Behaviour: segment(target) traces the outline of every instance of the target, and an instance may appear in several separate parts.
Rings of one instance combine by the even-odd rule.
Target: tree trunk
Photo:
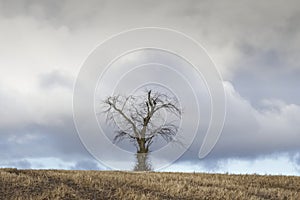
[[[137,153],[136,156],[136,164],[134,168],[134,171],[149,171],[151,170],[151,166],[149,161],[148,160],[148,148],[146,146],[146,142],[145,138],[140,138],[142,139],[137,139],[138,147]]]
[[[134,168],[134,171],[151,171],[151,165],[148,159],[148,153],[137,153],[136,156],[136,164]]]
[[[146,142],[145,138],[140,138],[142,139],[138,139],[138,142],[139,148],[137,152],[138,153],[148,153],[148,148],[146,146]]]

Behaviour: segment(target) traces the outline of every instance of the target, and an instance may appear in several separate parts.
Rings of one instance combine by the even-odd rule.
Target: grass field
[[[28,170],[6,169],[0,169],[0,199],[300,199],[300,177],[286,176],[235,175],[217,174],[187,173],[168,173],[150,172],[142,173],[111,171],[81,171],[47,170]]]

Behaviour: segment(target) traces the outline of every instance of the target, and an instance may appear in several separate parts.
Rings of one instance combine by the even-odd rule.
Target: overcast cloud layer
[[[300,79],[300,5],[298,1],[215,1],[182,1],[175,3],[168,1],[44,1],[32,1],[28,0],[18,1],[0,0],[0,162],[0,166],[28,168],[48,168],[93,169],[104,168],[89,155],[80,141],[74,126],[72,112],[72,100],[73,84],[83,62],[96,46],[113,34],[132,28],[150,26],[171,28],[182,32],[192,37],[202,44],[216,64],[222,75],[227,96],[227,116],[223,132],[217,145],[206,160],[199,161],[197,155],[201,142],[200,136],[181,159],[171,166],[170,170],[205,171],[227,171],[239,173],[265,172],[264,165],[270,165],[269,173],[299,174],[300,164],[299,154],[300,150],[300,95],[299,91]],[[240,170],[245,167],[250,170]],[[282,168],[271,167],[276,165]]]

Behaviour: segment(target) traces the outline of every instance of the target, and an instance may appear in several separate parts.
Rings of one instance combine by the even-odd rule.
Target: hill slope
[[[48,170],[28,170],[6,169],[0,169],[0,199],[300,199],[300,177],[284,176],[235,175],[210,174],[192,173],[160,173],[156,172],[138,173],[114,171],[82,171]]]

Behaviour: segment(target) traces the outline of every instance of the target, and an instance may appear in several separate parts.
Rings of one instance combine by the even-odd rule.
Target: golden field
[[[28,170],[6,169],[0,169],[0,199],[140,199],[241,199],[300,199],[300,177],[290,176],[242,175],[213,174],[193,173],[139,172],[132,172],[110,171],[82,171],[60,170]]]

